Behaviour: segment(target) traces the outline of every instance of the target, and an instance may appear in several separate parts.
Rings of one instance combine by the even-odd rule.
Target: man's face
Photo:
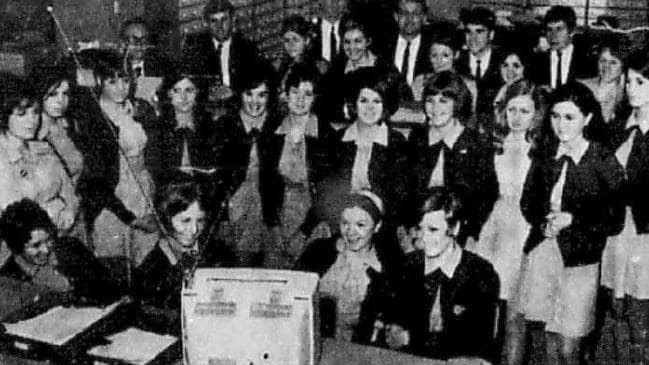
[[[124,41],[127,48],[127,51],[131,57],[138,60],[143,58],[146,49],[149,45],[149,33],[145,26],[141,24],[131,24],[125,29],[124,34]]]
[[[217,41],[222,42],[226,41],[231,37],[233,21],[231,13],[227,11],[223,11],[208,15],[207,20],[211,34]]]
[[[421,4],[415,1],[403,0],[399,4],[399,8],[396,16],[399,28],[400,34],[405,37],[416,37],[421,31],[424,19],[424,12]]]
[[[321,0],[321,8],[324,17],[330,20],[336,20],[340,18],[342,14],[345,10],[347,6],[347,0]]]
[[[551,22],[546,25],[546,36],[552,50],[561,50],[563,49],[572,43],[572,37],[574,33],[568,26],[565,21],[558,21],[554,22]]]
[[[475,55],[479,55],[489,47],[494,36],[494,32],[485,26],[481,24],[467,24],[465,29],[466,43],[468,48],[471,53]]]

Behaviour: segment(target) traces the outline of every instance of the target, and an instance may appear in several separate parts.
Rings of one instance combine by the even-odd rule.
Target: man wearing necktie
[[[347,8],[347,0],[323,0],[318,3],[320,3],[320,8],[318,14],[323,15],[320,17],[316,17],[311,20],[315,28],[314,30],[316,35],[313,40],[312,44],[315,49],[317,56],[329,62],[333,62],[341,53],[342,40],[339,34],[340,18]]]
[[[171,70],[171,61],[166,54],[157,47],[151,44],[151,37],[148,26],[142,18],[134,18],[125,22],[122,28],[121,36],[122,48],[130,70],[136,78],[143,77],[159,77],[163,76]]]
[[[460,247],[456,239],[463,220],[462,193],[443,187],[431,188],[426,197],[419,204],[418,223],[414,229],[416,251],[408,254],[404,268],[404,275],[395,292],[396,296],[393,308],[386,313],[385,323],[387,323],[385,337],[388,346],[431,358],[446,359],[462,357],[478,357],[490,361],[493,350],[493,337],[499,288],[498,277],[492,265],[484,259]]]
[[[549,85],[553,90],[558,87],[578,78],[586,78],[591,76],[595,73],[596,63],[588,59],[585,51],[576,46],[573,42],[576,25],[576,15],[574,9],[568,6],[554,6],[549,9],[544,18],[544,26],[546,35],[550,48],[547,52],[536,57],[529,74],[538,85]]]
[[[394,60],[394,64],[404,77],[410,86],[414,79],[417,75],[430,72],[432,67],[430,63],[429,51],[431,38],[429,32],[422,32],[427,7],[425,1],[421,0],[400,0],[398,8],[394,15],[399,27],[399,32],[390,45],[391,53],[388,57]]]

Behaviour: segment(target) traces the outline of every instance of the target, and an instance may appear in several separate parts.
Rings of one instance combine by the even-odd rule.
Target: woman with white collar
[[[632,112],[630,116],[614,122],[616,132],[611,140],[616,159],[624,167],[626,179],[622,200],[626,206],[626,217],[623,231],[618,235],[609,239],[603,254],[601,284],[609,293],[613,315],[617,323],[615,332],[618,356],[623,354],[627,345],[624,327],[629,326],[630,363],[636,364],[649,361],[649,212],[649,195],[646,188],[649,183],[649,165],[646,160],[649,153],[647,147],[649,124],[649,58],[646,53],[634,53],[627,60],[626,91]],[[620,357],[617,362],[623,362],[625,358]]]
[[[383,215],[383,205],[379,197],[367,190],[362,190],[343,198],[339,204],[340,233],[329,238],[319,239],[312,242],[301,256],[296,266],[296,270],[316,272],[320,275],[319,290],[321,297],[334,304],[333,312],[323,313],[323,320],[326,330],[324,335],[333,337],[339,340],[366,343],[371,342],[374,323],[384,309],[388,274],[385,260],[389,254],[381,249],[386,246],[379,239],[385,236],[377,234],[381,227]]]

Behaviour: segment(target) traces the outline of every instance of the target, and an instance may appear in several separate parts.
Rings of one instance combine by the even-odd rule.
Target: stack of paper
[[[95,347],[88,351],[88,355],[104,359],[113,359],[135,365],[145,365],[152,361],[165,350],[177,342],[178,338],[168,335],[161,335],[140,330],[136,328],[129,328],[123,332],[115,334],[107,338],[110,344]]]

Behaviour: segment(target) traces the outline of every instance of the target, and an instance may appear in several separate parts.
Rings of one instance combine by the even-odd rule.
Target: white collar
[[[565,155],[571,158],[575,164],[578,164],[583,157],[587,150],[589,146],[589,142],[582,136],[579,140],[577,140],[573,146],[568,146],[560,143],[557,151],[556,160]]]
[[[649,122],[648,120],[638,121],[634,113],[632,113],[627,121],[626,125],[626,129],[636,126],[640,129],[643,135],[647,133],[648,130],[649,132]]]
[[[166,238],[160,241],[159,246],[162,251],[169,261],[172,266],[175,266],[179,260],[176,256],[171,246],[170,239]],[[198,242],[195,242],[191,248],[186,250],[187,253],[193,251],[198,252]]]
[[[353,64],[351,60],[348,60],[345,67],[344,73],[347,73],[358,69],[364,67],[374,67],[377,60],[377,58],[369,49],[367,52],[367,56],[362,58],[357,64]]]
[[[345,142],[354,141],[358,145],[376,143],[384,146],[388,146],[388,128],[386,124],[382,123],[370,129],[366,135],[367,138],[365,140],[361,140],[360,133],[359,134],[358,120],[351,125],[347,128],[343,136],[342,141]]]
[[[416,47],[419,45],[421,38],[421,34],[418,34],[417,36],[413,38],[410,42],[411,50],[414,49],[411,47]],[[401,35],[399,35],[398,38],[398,42],[402,44],[404,48],[407,45],[408,41]]]
[[[571,43],[568,45],[560,50],[562,55],[562,63],[565,58],[566,60],[566,56],[569,57],[572,55],[574,49],[574,45]],[[552,57],[558,57],[558,52],[557,50],[553,50],[551,51]]]
[[[232,38],[233,37],[231,37],[226,40],[222,42],[219,42],[216,38],[212,37],[212,41],[215,49],[218,49],[220,43],[222,46],[222,50],[226,48],[231,44]]]
[[[302,126],[304,134],[311,137],[318,137],[318,120],[317,116],[312,113],[309,116],[309,118],[304,126]],[[285,117],[283,121],[280,125],[274,133],[280,135],[285,135],[291,133],[291,124],[290,115]]]
[[[429,260],[425,255],[425,267],[424,271],[425,275],[427,275],[432,272],[439,268],[449,279],[453,277],[456,270],[461,260],[463,249],[454,242],[451,247],[444,253],[442,257],[435,261],[439,264],[435,267],[435,262],[433,260]]]
[[[444,136],[440,138],[440,136],[435,133],[433,128],[429,128],[429,140],[428,145],[431,146],[435,144],[441,140],[446,144],[449,149],[452,149],[454,145],[458,139],[465,129],[463,125],[456,121],[452,122],[455,123]]]
[[[486,51],[482,53],[483,54],[479,57],[478,57],[473,54],[469,52],[470,61],[473,65],[477,60],[480,60],[481,64],[481,72],[484,73],[489,63],[491,57],[492,51],[492,47],[488,47]]]

